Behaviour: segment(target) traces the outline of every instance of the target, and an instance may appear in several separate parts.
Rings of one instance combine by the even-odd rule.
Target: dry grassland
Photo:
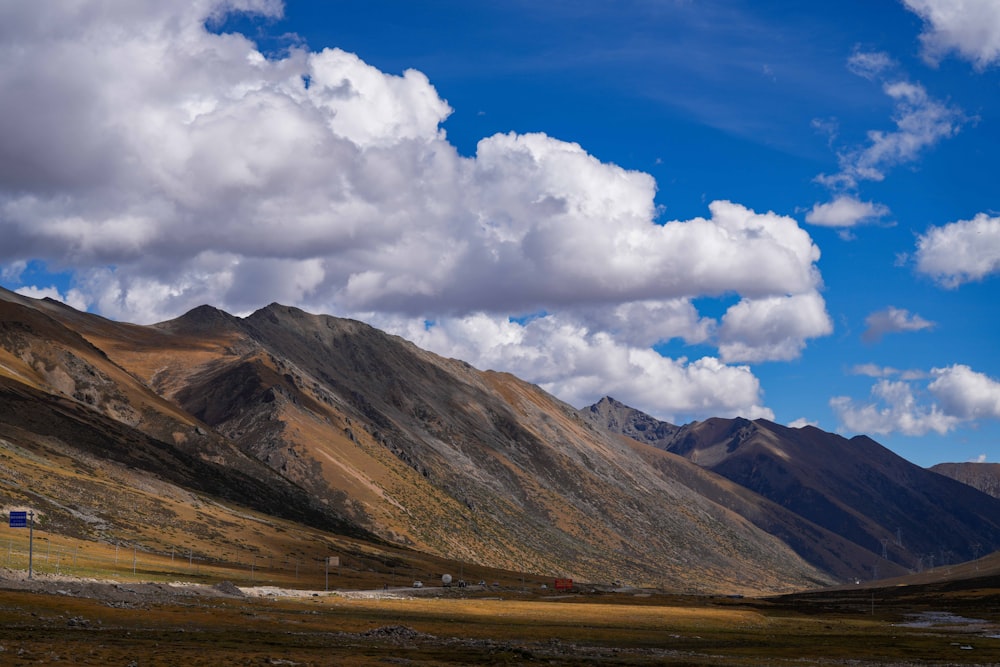
[[[298,596],[226,597],[227,586],[199,593],[163,586],[118,585],[105,594],[81,583],[62,582],[60,592],[0,590],[0,664],[183,665],[190,667],[225,665],[466,665],[478,664],[617,665],[1000,665],[1000,612],[996,590],[961,595],[888,598],[878,592],[872,607],[865,591],[798,599],[758,600],[623,593],[579,593],[556,596],[553,591],[501,588],[486,591],[447,589],[416,591],[307,593]],[[912,624],[915,613],[935,609],[953,614],[937,624]],[[972,626],[957,619],[974,615],[983,623]]]

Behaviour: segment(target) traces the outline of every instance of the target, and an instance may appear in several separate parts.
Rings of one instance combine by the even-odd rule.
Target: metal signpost
[[[326,575],[326,591],[329,591],[329,569],[331,565],[338,568],[338,575],[339,573],[340,560],[339,556],[329,556],[325,559],[326,563],[325,573]]]
[[[29,559],[28,578],[33,579],[33,529],[34,511],[11,511],[9,515],[9,527],[14,528],[20,528],[29,527]]]

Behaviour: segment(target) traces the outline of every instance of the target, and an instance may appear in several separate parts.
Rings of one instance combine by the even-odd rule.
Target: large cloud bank
[[[205,24],[237,9],[278,17],[281,3],[265,0],[203,0],[186,4],[128,0],[92,0],[65,6],[17,2],[0,5],[0,189],[0,265],[9,279],[34,260],[74,274],[73,300],[107,316],[145,322],[166,319],[205,302],[242,314],[274,300],[319,312],[360,316],[437,351],[466,359],[479,366],[511,370],[580,405],[608,393],[664,418],[736,414],[768,416],[758,379],[741,363],[796,358],[808,339],[829,334],[832,328],[820,291],[819,249],[793,219],[723,201],[711,203],[704,219],[658,221],[651,176],[602,162],[579,146],[541,134],[500,134],[482,139],[473,156],[461,156],[442,129],[452,109],[420,71],[386,74],[344,50],[293,48],[280,57],[264,57],[244,35],[212,33]],[[672,339],[717,346],[718,357],[664,359],[652,347]],[[736,303],[718,320],[701,315],[693,302],[701,296],[736,296]],[[42,294],[48,286],[23,286]]]

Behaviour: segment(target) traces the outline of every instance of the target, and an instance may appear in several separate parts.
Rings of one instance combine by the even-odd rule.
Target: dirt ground
[[[36,573],[29,579],[26,571],[0,568],[0,589],[27,591],[91,599],[113,606],[118,603],[141,604],[161,604],[192,598],[229,598],[299,599],[335,596],[350,599],[393,599],[427,597],[441,594],[444,589],[439,587],[397,587],[368,590],[313,590],[264,585],[256,586],[236,585],[228,581],[212,584],[179,581],[164,583],[146,583],[126,582],[43,573]],[[487,590],[481,587],[472,586],[469,591]]]

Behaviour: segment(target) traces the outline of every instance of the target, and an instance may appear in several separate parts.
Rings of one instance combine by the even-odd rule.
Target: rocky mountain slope
[[[109,493],[88,495],[111,477],[126,488],[142,487],[147,511],[184,518],[190,531],[227,532],[194,508],[207,496],[337,533],[406,545],[427,553],[493,566],[595,581],[619,581],[701,591],[787,590],[831,582],[832,572],[806,562],[782,541],[729,508],[757,503],[746,491],[677,457],[600,429],[540,389],[505,374],[479,371],[460,361],[440,358],[363,324],[273,305],[242,319],[205,306],[172,321],[149,327],[117,323],[57,304],[0,292],[1,453],[47,462],[32,475],[74,467],[74,498],[56,498],[61,484],[47,485],[49,522],[104,540],[123,531],[128,514]],[[6,503],[30,501],[31,478],[0,479],[0,500]],[[135,502],[134,493],[118,490],[123,502]],[[149,492],[161,488],[170,500]]]
[[[105,461],[149,474],[161,480],[288,518],[303,521],[325,528],[367,535],[353,524],[322,508],[300,488],[277,475],[262,463],[240,452],[230,441],[201,427],[194,418],[157,395],[76,332],[48,314],[78,316],[73,310],[46,302],[40,309],[31,301],[0,298],[0,433],[9,448],[13,443],[72,452],[74,458]]]
[[[480,565],[599,582],[617,581],[691,591],[737,592],[778,591],[902,573],[919,566],[922,551],[940,553],[939,561],[964,559],[974,543],[985,553],[1000,546],[1000,501],[899,459],[866,437],[848,440],[814,429],[788,429],[765,421],[710,420],[681,427],[665,424],[609,399],[581,412],[511,375],[475,369],[462,361],[442,358],[359,322],[317,315],[274,304],[241,319],[205,305],[169,322],[147,327],[114,322],[47,300],[30,299],[0,290],[0,503],[39,506],[51,529],[96,540],[142,539],[162,547],[271,553],[294,532],[299,544],[352,540],[354,554],[383,552],[391,545]]]
[[[932,466],[929,470],[951,478],[977,489],[994,497],[1000,498],[1000,463],[988,463],[967,462],[963,463],[943,463]]]
[[[763,420],[711,419],[679,427],[661,423],[610,398],[580,412],[597,423],[683,457],[762,496],[812,524],[826,529],[869,553],[869,574],[894,575],[900,567],[913,570],[935,560],[940,564],[971,560],[975,555],[1000,549],[1000,505],[996,498],[908,462],[863,435],[849,439],[811,427],[792,429]],[[824,556],[815,552],[814,543],[798,534],[783,534],[786,541],[807,560],[831,569]],[[752,518],[758,525],[777,533],[759,518]]]

